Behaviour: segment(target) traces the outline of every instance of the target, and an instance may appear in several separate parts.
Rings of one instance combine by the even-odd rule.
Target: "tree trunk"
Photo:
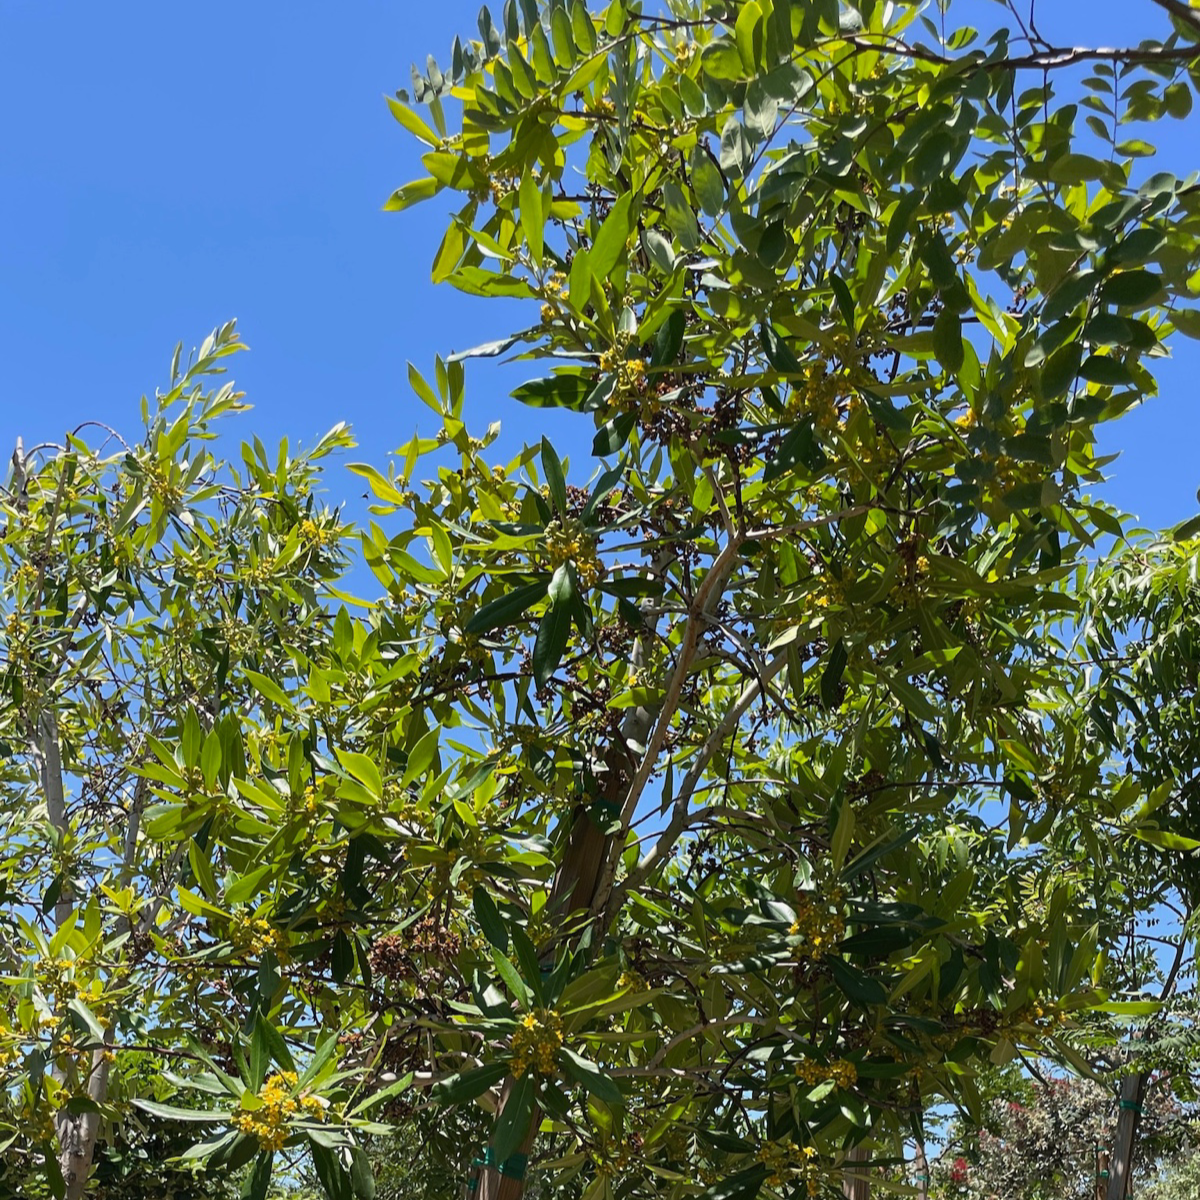
[[[917,1140],[914,1158],[914,1181],[916,1188],[918,1200],[928,1200],[930,1180],[929,1165],[923,1140]]]
[[[548,902],[549,911],[564,921],[572,914],[587,914],[592,906],[610,854],[613,835],[604,832],[620,812],[620,799],[628,782],[629,759],[618,752],[609,752],[603,795],[599,800],[599,814],[584,808],[577,812],[568,837],[568,844]],[[473,1195],[476,1200],[520,1200],[524,1193],[525,1180],[501,1173],[504,1164],[487,1163],[478,1167],[477,1183]],[[534,1105],[529,1128],[518,1152],[526,1158],[531,1152],[540,1120],[540,1111]],[[513,1081],[509,1078],[503,1086],[497,1108],[497,1118],[502,1113],[511,1093]],[[640,725],[653,719],[652,715],[638,708],[633,719]],[[647,735],[640,729],[626,729],[627,736],[639,742]]]
[[[666,697],[654,710],[640,706],[630,711],[622,724],[618,744],[609,746],[601,762],[604,772],[599,818],[586,806],[576,813],[562,862],[554,882],[548,908],[555,918],[566,920],[574,913],[604,925],[613,916],[605,909],[627,830],[632,821],[656,751],[653,735],[668,721],[678,701],[678,690],[695,655],[700,628],[708,619],[707,608],[715,603],[738,559],[740,540],[732,537],[695,593],[688,613],[687,624]],[[524,1195],[525,1179],[502,1175],[499,1163],[478,1166],[474,1200],[519,1200]],[[630,653],[630,666],[638,670],[645,665],[645,641],[653,634],[654,622],[643,603],[643,633],[636,639]],[[535,1104],[520,1153],[527,1156],[533,1146],[541,1114]],[[662,551],[653,568],[655,574],[663,574],[676,552],[671,547]],[[503,1086],[497,1110],[498,1120],[511,1093],[511,1079]],[[605,832],[619,817],[620,829],[613,833]],[[554,955],[553,941],[544,953]],[[866,1200],[866,1191],[854,1200]]]
[[[866,1164],[870,1158],[866,1147],[859,1146],[853,1148],[847,1155],[847,1166],[844,1171],[842,1188],[844,1200],[870,1200],[870,1181],[866,1174]]]
[[[1125,1200],[1130,1188],[1132,1158],[1141,1109],[1141,1103],[1145,1090],[1146,1076],[1140,1073],[1132,1073],[1123,1077],[1121,1085],[1117,1131],[1115,1136],[1106,1196],[1106,1200]]]
[[[1107,1193],[1110,1171],[1109,1167],[1110,1161],[1109,1151],[1100,1148],[1097,1153],[1097,1176],[1095,1192],[1095,1200],[1107,1200]]]

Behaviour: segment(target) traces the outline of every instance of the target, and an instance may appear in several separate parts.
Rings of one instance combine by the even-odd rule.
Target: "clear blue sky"
[[[379,211],[392,188],[421,173],[413,143],[388,114],[382,95],[409,83],[409,64],[432,50],[444,63],[454,34],[475,32],[475,0],[254,3],[48,3],[44,0],[0,0],[0,464],[20,433],[28,445],[93,417],[136,432],[139,396],[163,382],[175,341],[194,346],[215,325],[235,315],[253,352],[236,358],[234,372],[256,410],[236,423],[238,434],[308,441],[339,419],[351,422],[361,442],[357,457],[380,464],[418,425],[430,431],[432,416],[406,388],[405,361],[430,371],[433,354],[491,339],[513,327],[513,312],[429,284],[429,264],[441,231],[437,202],[397,216]],[[1195,393],[1200,344],[1182,342],[1161,374],[1163,397],[1116,426],[1105,447],[1126,451],[1106,496],[1152,525],[1171,524],[1195,512],[1200,424]],[[505,398],[513,374],[479,362],[469,367],[468,422],[478,430],[501,415],[509,446],[549,433],[576,451],[590,443],[590,430],[559,414],[523,409]],[[1082,30],[1076,0],[1039,0],[1041,32],[1062,41],[1134,42],[1165,27],[1151,0],[1091,0]],[[1183,175],[1200,166],[1200,109],[1187,127],[1165,123],[1155,132],[1165,167]],[[330,483],[335,496],[362,492],[350,476],[339,473]],[[982,9],[993,22],[1003,11],[990,3]]]

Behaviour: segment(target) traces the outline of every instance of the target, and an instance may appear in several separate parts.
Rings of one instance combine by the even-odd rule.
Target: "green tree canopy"
[[[913,5],[671,2],[664,11],[531,2],[506,7],[390,103],[422,148],[423,176],[394,193],[389,208],[458,192],[432,274],[469,294],[527,302],[528,327],[409,376],[439,425],[386,464],[353,466],[372,489],[371,519],[356,532],[314,498],[320,458],[350,441],[340,426],[306,454],[249,443],[233,465],[206,450],[211,421],[239,401],[204,378],[237,343],[228,326],[148,406],[144,441],[94,447],[79,430],[59,447],[19,454],[4,513],[7,941],[13,989],[4,1037],[10,1149],[62,1194],[81,1195],[98,1131],[119,1122],[197,1121],[188,1161],[218,1172],[249,1166],[246,1195],[258,1198],[306,1157],[330,1196],[370,1198],[376,1185],[362,1141],[420,1119],[430,1194],[475,1180],[478,1197],[514,1197],[533,1176],[548,1193],[582,1197],[820,1195],[867,1162],[895,1163],[936,1103],[983,1118],[975,1068],[1030,1053],[1086,1067],[1073,1031],[1111,1007],[1102,906],[1065,881],[1032,896],[1013,867],[1108,788],[1111,750],[1080,739],[1076,642],[1090,559],[1123,531],[1119,517],[1088,493],[1103,478],[1095,431],[1155,392],[1152,368],[1176,332],[1197,333],[1200,203],[1193,184],[1144,169],[1128,123],[1189,115],[1198,28],[1182,8],[1166,38],[1121,51],[1053,48],[1022,27],[990,36],[926,20]],[[571,463],[546,439],[499,463],[467,402],[465,361],[512,352],[533,364],[516,400],[574,411],[593,439],[590,461]],[[1111,842],[1159,830],[1137,777],[1087,829]],[[171,1060],[149,1089],[117,1091],[116,1046]],[[1055,94],[1058,71],[1083,66],[1089,112]]]

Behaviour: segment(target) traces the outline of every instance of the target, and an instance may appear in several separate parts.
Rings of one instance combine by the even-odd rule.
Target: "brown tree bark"
[[[858,1146],[852,1149],[847,1156],[847,1166],[844,1171],[842,1190],[845,1200],[870,1200],[870,1181],[866,1174],[870,1154],[865,1147]]]
[[[914,1180],[917,1192],[918,1200],[928,1200],[930,1183],[929,1165],[923,1140],[917,1140],[914,1158]]]
[[[1106,1200],[1125,1200],[1130,1186],[1132,1157],[1141,1110],[1141,1102],[1145,1091],[1146,1077],[1143,1073],[1132,1073],[1122,1079],[1117,1129],[1107,1184]]]

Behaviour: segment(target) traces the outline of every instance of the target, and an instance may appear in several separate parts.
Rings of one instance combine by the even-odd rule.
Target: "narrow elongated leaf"
[[[829,660],[822,674],[820,688],[822,703],[827,709],[837,706],[841,680],[848,662],[848,654],[843,640],[839,638],[830,651]]]
[[[519,1150],[528,1132],[532,1119],[535,1081],[532,1073],[525,1073],[513,1086],[497,1118],[492,1139],[494,1158],[497,1163],[504,1163]]]
[[[567,1074],[599,1100],[611,1107],[621,1107],[624,1103],[624,1098],[615,1081],[603,1072],[599,1066],[564,1046],[560,1051],[561,1060]]]
[[[542,379],[530,381],[516,388],[511,394],[516,400],[533,407],[563,407],[574,410],[581,410],[593,387],[592,379],[578,374],[570,373],[552,376]]]
[[[462,1104],[478,1097],[505,1077],[508,1072],[508,1064],[500,1062],[492,1063],[457,1074],[440,1081],[431,1088],[432,1098],[441,1104]]]
[[[548,581],[539,581],[513,590],[491,601],[476,612],[467,622],[464,630],[469,634],[482,634],[500,626],[509,625],[536,603],[546,598]]]
[[[185,1108],[136,1097],[131,1100],[134,1106],[154,1116],[169,1120],[205,1124],[212,1124],[229,1121],[230,1113],[226,1111],[207,1111]]]
[[[632,194],[624,191],[616,201],[600,228],[590,252],[590,268],[595,278],[604,279],[614,271],[625,250],[626,242],[632,231]]]
[[[270,1182],[274,1158],[273,1152],[263,1151],[257,1157],[253,1167],[246,1179],[242,1191],[242,1200],[265,1200]]]
[[[551,603],[539,624],[533,651],[534,677],[539,686],[545,686],[559,665],[569,640],[574,592],[570,567],[564,563],[556,571],[548,590],[551,598]]]
[[[502,953],[507,954],[509,946],[509,937],[508,930],[495,903],[485,888],[477,886],[473,892],[473,906],[476,918],[488,942]]]

